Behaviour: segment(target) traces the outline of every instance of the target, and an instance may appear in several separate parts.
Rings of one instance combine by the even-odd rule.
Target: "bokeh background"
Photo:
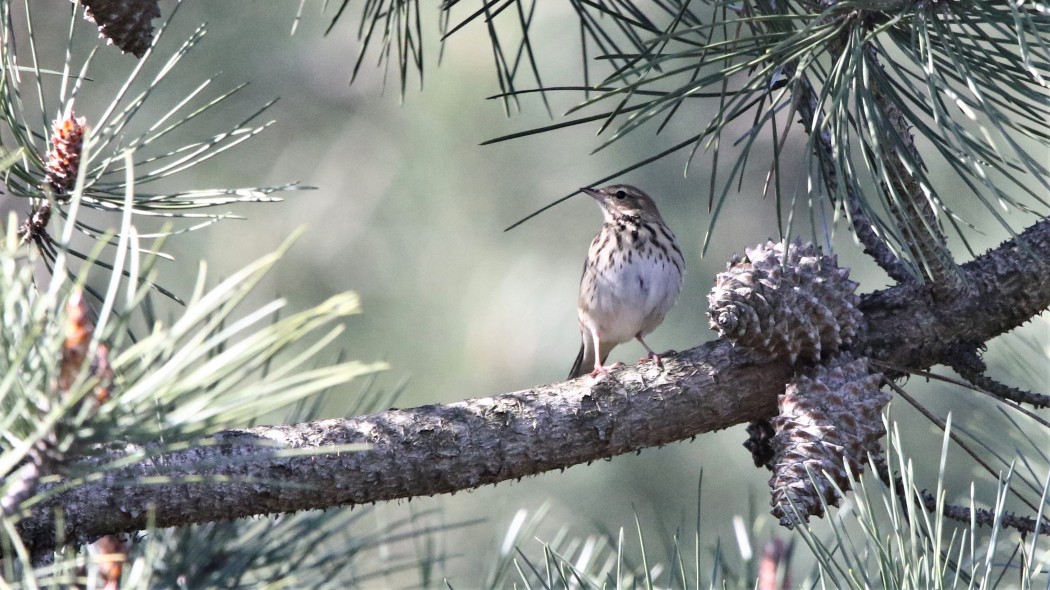
[[[353,86],[347,83],[360,50],[353,9],[325,36],[333,11],[309,4],[292,36],[298,3],[190,2],[180,6],[153,59],[170,53],[203,22],[208,34],[171,74],[149,106],[157,114],[211,77],[210,97],[247,81],[248,86],[185,133],[188,138],[216,133],[277,96],[280,100],[258,120],[276,122],[258,137],[165,183],[182,188],[269,185],[298,181],[317,189],[284,194],[284,202],[229,208],[243,218],[170,239],[164,249],[177,258],[160,266],[164,284],[185,297],[204,259],[215,281],[276,248],[298,227],[306,230],[246,308],[279,294],[300,310],[345,289],[361,293],[364,308],[338,346],[351,358],[388,361],[391,367],[373,387],[402,391],[396,405],[404,407],[498,394],[564,379],[579,347],[575,305],[582,259],[601,219],[594,202],[578,196],[507,233],[503,229],[539,207],[685,138],[706,123],[715,105],[700,102],[658,135],[648,128],[595,154],[597,124],[483,146],[482,141],[552,122],[537,95],[527,96],[509,117],[501,101],[485,99],[499,92],[486,29],[477,22],[438,47],[437,6],[423,6],[425,73],[422,89],[413,73],[402,100],[396,66],[384,72],[373,49]],[[768,516],[768,473],[751,467],[743,426],[635,455],[445,497],[390,504],[375,512],[380,520],[438,507],[447,524],[482,517],[486,522],[442,537],[442,549],[451,557],[435,572],[468,589],[480,582],[517,510],[549,505],[549,516],[536,535],[549,540],[561,528],[575,534],[626,527],[630,545],[637,513],[660,560],[675,530],[692,531],[702,470],[704,550],[735,543],[731,515],[767,515],[755,533],[761,538],[782,534]],[[761,195],[768,161],[757,163],[723,210],[705,256],[700,255],[708,225],[710,158],[698,153],[685,175],[687,152],[680,152],[618,179],[650,191],[681,242],[689,269],[680,301],[649,341],[656,349],[687,349],[713,337],[705,317],[707,291],[731,254],[779,234],[774,203]],[[533,24],[533,44],[546,85],[580,83],[578,28],[570,8],[551,2],[540,7]],[[97,57],[76,109],[90,121],[112,96],[135,60],[105,47]],[[33,0],[41,39],[54,30],[57,42],[40,50],[46,64],[61,65],[69,3],[63,0]],[[864,292],[886,286],[886,276],[858,252],[840,222],[833,244]],[[936,466],[941,435],[907,409],[900,413],[921,465]],[[944,385],[909,387],[964,416],[985,411],[973,397]],[[1046,359],[1045,324],[1036,324],[1007,352],[992,351],[992,359]],[[978,250],[998,243],[1006,233],[995,226],[973,238]],[[326,412],[337,416],[358,391],[335,391]],[[556,117],[576,103],[580,95],[565,93],[550,96]],[[643,352],[637,343],[618,348],[611,359],[634,362]],[[81,22],[80,48],[97,43],[90,24]],[[781,180],[805,193],[804,169]],[[804,150],[799,129],[788,150]],[[4,208],[21,211],[25,204],[4,199]],[[809,235],[809,226],[796,221],[797,235]],[[769,137],[755,153],[770,155]],[[160,3],[166,20],[173,6]],[[1047,374],[1039,365],[1027,375]]]

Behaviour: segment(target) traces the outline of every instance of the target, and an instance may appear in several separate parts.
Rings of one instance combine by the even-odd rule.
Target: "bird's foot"
[[[599,375],[604,375],[624,365],[625,363],[617,361],[613,363],[608,366],[604,366],[600,365],[594,367],[594,371],[589,372],[591,377],[596,377]]]
[[[664,356],[665,357],[671,355],[676,354],[676,351],[672,349],[660,354],[658,354],[651,352],[646,356],[639,359],[639,363],[645,362],[651,360],[660,368],[663,369],[664,367],[662,360]]]

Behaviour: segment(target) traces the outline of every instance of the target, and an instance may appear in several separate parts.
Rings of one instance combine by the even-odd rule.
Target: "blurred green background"
[[[362,294],[364,313],[353,319],[342,347],[351,358],[388,360],[392,367],[376,385],[388,390],[404,385],[400,408],[497,394],[564,379],[580,345],[575,306],[582,259],[601,219],[595,203],[580,195],[506,234],[502,229],[543,205],[687,137],[708,120],[704,105],[683,114],[658,137],[648,128],[594,155],[596,124],[480,147],[485,140],[551,122],[536,95],[522,98],[522,112],[508,118],[500,101],[484,99],[499,92],[486,30],[476,23],[450,38],[438,66],[437,6],[424,6],[426,73],[422,91],[413,76],[401,105],[396,67],[384,74],[373,48],[354,86],[347,85],[358,51],[356,13],[346,14],[327,37],[323,33],[332,17],[309,5],[294,37],[290,32],[298,3],[187,2],[181,7],[153,58],[166,56],[202,22],[209,34],[175,71],[149,107],[159,114],[209,77],[215,77],[209,97],[246,81],[250,85],[223,107],[203,118],[186,137],[210,136],[275,97],[281,98],[263,117],[277,122],[260,136],[166,183],[183,188],[271,185],[297,180],[318,190],[286,194],[282,203],[234,207],[244,218],[171,239],[164,248],[178,259],[160,266],[165,285],[186,296],[201,259],[216,280],[277,247],[299,226],[307,230],[253,300],[256,305],[275,295],[290,298],[293,310],[316,304],[334,293],[352,289]],[[768,472],[752,468],[742,426],[659,449],[447,497],[393,504],[378,512],[380,519],[440,505],[446,522],[485,517],[489,522],[446,536],[444,550],[453,556],[436,573],[468,588],[478,583],[516,510],[551,502],[552,514],[537,536],[548,539],[562,526],[576,533],[633,526],[633,511],[641,517],[658,551],[680,525],[688,532],[695,517],[698,478],[703,469],[705,550],[719,537],[732,544],[732,515],[766,515],[760,536],[783,535],[768,516]],[[655,349],[685,349],[713,338],[705,316],[707,291],[731,254],[778,234],[774,202],[761,196],[767,162],[752,162],[752,172],[723,211],[706,256],[699,255],[710,218],[707,207],[710,159],[699,153],[685,176],[686,151],[617,179],[641,186],[653,195],[682,244],[689,270],[679,303],[649,340]],[[570,8],[552,3],[540,7],[533,25],[533,43],[547,85],[580,83],[578,29]],[[105,47],[97,58],[76,109],[90,121],[114,93],[135,59]],[[886,277],[853,245],[840,221],[835,244],[841,261],[868,292],[886,285]],[[49,0],[55,11],[36,10],[39,28],[57,33],[57,43],[40,51],[53,68],[61,64],[69,2]],[[940,448],[940,437],[929,423],[894,409],[909,421],[917,450]],[[965,416],[973,397],[941,384],[926,388],[927,399],[968,398],[949,405]],[[611,359],[633,362],[644,352],[634,343],[617,348]],[[1006,236],[998,227],[973,238],[978,248],[990,247]],[[580,99],[575,92],[551,96],[556,116]],[[788,191],[805,191],[805,170],[781,178]],[[329,413],[337,416],[355,390],[335,394]],[[82,23],[80,48],[96,42],[90,24]],[[1045,342],[1045,323],[1030,328],[1028,340]],[[797,128],[788,147],[800,157],[804,138]],[[1047,354],[1036,345],[1025,359]],[[917,459],[935,467],[936,454]],[[768,137],[757,153],[771,153]],[[172,6],[160,3],[166,19]]]

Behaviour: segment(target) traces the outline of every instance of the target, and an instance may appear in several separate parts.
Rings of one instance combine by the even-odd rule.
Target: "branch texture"
[[[869,255],[891,278],[900,283],[912,282],[913,278],[882,237],[878,235],[868,214],[861,205],[861,200],[856,186],[848,182],[839,187],[840,179],[835,165],[836,157],[830,132],[825,127],[823,113],[819,110],[817,96],[809,79],[805,76],[801,76],[793,95],[795,108],[801,116],[801,121],[807,133],[815,137],[814,151],[817,157],[822,178],[828,195],[845,194],[845,205],[853,231],[863,247],[864,253]]]
[[[589,377],[496,396],[405,410],[393,409],[368,416],[225,432],[215,435],[213,443],[158,455],[110,473],[103,479],[53,495],[20,524],[24,540],[35,553],[54,547],[54,509],[61,505],[68,542],[86,542],[104,534],[144,529],[152,508],[157,527],[455,492],[602,459],[775,415],[777,396],[792,373],[789,366],[717,340],[666,359],[664,372],[649,363],[617,370],[597,380]],[[1022,234],[1026,249],[1012,240],[963,267],[970,288],[953,301],[935,300],[930,294],[936,285],[902,285],[868,295],[862,303],[867,329],[855,347],[876,360],[910,369],[924,369],[952,358],[958,343],[983,342],[1015,328],[1050,306],[1050,276],[1042,261],[1050,260],[1050,220],[1042,220]],[[95,464],[116,461],[149,448],[120,451],[83,461],[84,472],[96,472]],[[351,443],[368,443],[370,451],[307,454]],[[164,483],[139,483],[147,477]]]

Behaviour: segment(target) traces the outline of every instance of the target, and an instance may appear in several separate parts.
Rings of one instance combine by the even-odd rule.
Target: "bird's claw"
[[[598,375],[607,373],[613,370],[618,369],[624,366],[623,362],[618,361],[613,364],[609,366],[597,366],[590,374],[591,377],[597,377]]]
[[[662,361],[663,357],[671,355],[676,354],[676,350],[669,350],[661,354],[651,353],[644,357],[639,360],[639,363],[645,362],[651,360],[661,369],[663,369],[664,365]]]

